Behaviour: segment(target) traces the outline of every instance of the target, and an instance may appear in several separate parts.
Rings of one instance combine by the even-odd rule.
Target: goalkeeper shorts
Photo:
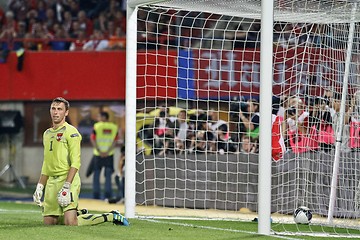
[[[73,209],[77,209],[78,205],[78,201],[80,192],[81,183],[79,174],[78,172],[75,176],[71,185],[71,203],[67,207],[63,208],[58,204],[57,196],[67,178],[67,175],[55,176],[49,177],[49,178],[45,187],[45,192],[44,199],[43,216],[62,216],[64,212]]]

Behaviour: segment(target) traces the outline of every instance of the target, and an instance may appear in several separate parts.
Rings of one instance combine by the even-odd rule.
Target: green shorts
[[[43,216],[62,216],[64,212],[69,210],[78,208],[78,202],[80,191],[81,183],[80,178],[78,172],[75,176],[71,185],[71,203],[67,207],[63,208],[58,204],[57,197],[58,193],[61,189],[68,175],[57,176],[51,177],[50,176],[45,187],[45,191],[43,209]]]

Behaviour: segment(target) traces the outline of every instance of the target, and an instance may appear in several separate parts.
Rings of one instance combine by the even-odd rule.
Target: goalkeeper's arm
[[[48,176],[43,174],[41,174],[40,178],[36,187],[36,189],[33,195],[33,199],[36,204],[41,207],[42,206],[41,197],[42,199],[44,189],[48,179]]]
[[[45,186],[48,180],[49,176],[43,174],[42,173],[38,182],[39,183]]]
[[[71,167],[68,173],[66,180],[66,182],[69,182],[71,184],[72,183],[75,176],[78,171],[78,169],[73,167]]]

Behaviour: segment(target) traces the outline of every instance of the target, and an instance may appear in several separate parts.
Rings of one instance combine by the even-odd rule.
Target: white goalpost
[[[355,0],[207,0],[203,1],[173,0],[164,1],[128,0],[127,16],[126,111],[126,183],[125,217],[179,217],[207,219],[231,219],[258,222],[258,233],[264,234],[359,237],[359,219],[360,191],[358,187],[360,180],[360,66],[359,62],[360,20],[359,1]],[[294,210],[303,205],[311,210],[312,218],[308,225],[296,225],[293,218]],[[285,145],[282,154],[273,151],[280,138],[279,131]]]
[[[343,80],[342,94],[340,110],[339,125],[338,131],[336,133],[336,137],[335,154],[333,170],[331,186],[330,198],[328,216],[328,222],[333,224],[333,218],[335,206],[336,198],[336,193],[338,178],[338,173],[340,157],[340,153],[341,151],[340,146],[342,135],[344,120],[345,109],[345,105],[348,89],[348,81],[349,77],[350,65],[352,55],[353,43],[354,39],[355,21],[355,16],[357,9],[357,4],[358,3],[354,2],[352,8],[350,25],[346,51],[345,70]]]

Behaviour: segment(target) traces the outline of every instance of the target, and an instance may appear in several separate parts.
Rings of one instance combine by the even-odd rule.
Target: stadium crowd
[[[104,0],[100,1],[92,0],[9,0],[7,6],[0,8],[0,36],[1,50],[5,51],[22,49],[35,51],[48,50],[62,51],[67,50],[94,50],[98,51],[124,49],[126,42],[126,0]],[[254,19],[233,18],[226,21],[216,21],[225,18],[218,14],[199,14],[182,11],[175,14],[174,12],[148,11],[140,9],[138,15],[138,49],[153,49],[167,47],[186,46],[217,49],[217,45],[225,49],[256,48],[260,46],[260,22]],[[292,24],[279,22],[274,25],[274,44],[285,48],[306,43],[321,46],[321,36],[325,33],[324,27],[316,24]],[[214,40],[208,39],[208,36],[214,36]],[[331,43],[322,43],[328,46]],[[176,38],[179,33],[180,38]]]
[[[231,110],[180,110],[177,115],[170,115],[170,107],[161,107],[158,115],[151,126],[146,126],[146,133],[142,132],[142,138],[152,146],[154,154],[161,155],[168,153],[206,153],[218,153],[223,154],[227,152],[236,153],[258,153],[260,118],[258,100],[249,98],[232,101]],[[284,139],[286,150],[295,153],[313,152],[320,151],[328,153],[335,149],[336,130],[339,126],[341,94],[331,91],[325,90],[321,96],[282,96],[273,98],[273,114],[281,118],[281,133]],[[356,151],[360,149],[359,127],[360,113],[359,109],[360,91],[354,93],[353,98],[347,100],[345,108],[343,129],[340,150],[344,152]]]
[[[125,14],[126,6],[126,0],[105,0],[101,1],[89,0],[10,0],[5,9],[0,7],[0,34],[1,48],[4,52],[23,48],[27,50],[39,51],[44,50],[113,50],[125,48],[126,18]]]

